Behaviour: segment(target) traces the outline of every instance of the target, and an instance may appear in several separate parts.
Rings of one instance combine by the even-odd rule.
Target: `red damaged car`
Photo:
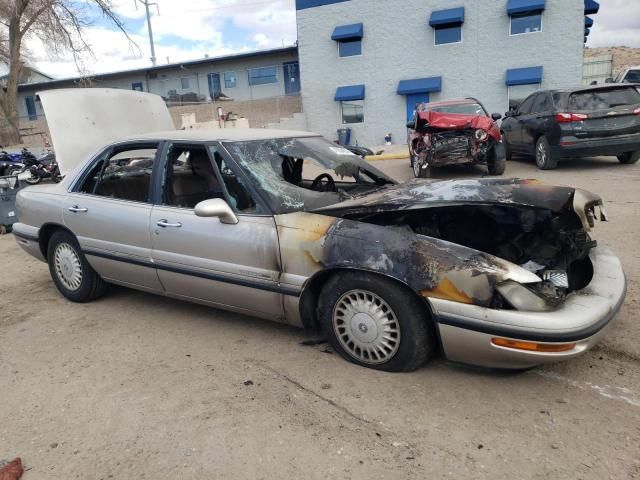
[[[506,159],[500,131],[496,122],[502,117],[497,112],[489,116],[482,104],[474,98],[466,98],[439,102],[418,104],[413,120],[406,125],[409,129],[408,142],[412,168],[415,176],[421,178],[428,178],[431,167],[456,164],[482,164],[487,166],[490,175],[502,175],[506,165]]]

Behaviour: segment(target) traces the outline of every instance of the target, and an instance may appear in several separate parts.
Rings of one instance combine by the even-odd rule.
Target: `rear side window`
[[[532,95],[524,100],[520,105],[518,108],[518,113],[523,114],[528,114],[531,110],[532,105],[536,95]]]
[[[116,199],[141,202],[148,202],[150,181],[157,150],[157,146],[143,146],[136,148],[119,149],[96,163],[79,188],[79,192],[92,194]]]
[[[640,94],[635,88],[621,88],[617,89],[599,90],[575,93],[570,96],[568,105],[570,110],[601,110],[610,109],[622,106],[640,104]]]

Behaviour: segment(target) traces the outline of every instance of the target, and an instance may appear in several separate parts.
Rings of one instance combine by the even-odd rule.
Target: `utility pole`
[[[153,66],[156,66],[156,60],[152,29],[150,12],[149,9],[150,6],[156,6],[159,15],[159,8],[157,3],[153,3],[148,0],[135,0],[145,6],[148,29],[149,39],[150,43],[151,55],[150,59]],[[137,9],[137,2],[136,7]]]

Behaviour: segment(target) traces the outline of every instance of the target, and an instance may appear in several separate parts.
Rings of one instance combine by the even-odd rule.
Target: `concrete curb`
[[[389,160],[396,159],[408,159],[409,155],[408,151],[406,152],[385,153],[378,155],[374,155],[366,156],[364,160],[371,161]]]

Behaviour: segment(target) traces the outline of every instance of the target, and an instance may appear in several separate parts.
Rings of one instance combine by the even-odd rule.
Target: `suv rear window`
[[[621,106],[640,104],[640,94],[635,88],[624,88],[588,91],[572,94],[569,98],[569,109],[574,111],[595,110],[602,110],[609,109]]]

